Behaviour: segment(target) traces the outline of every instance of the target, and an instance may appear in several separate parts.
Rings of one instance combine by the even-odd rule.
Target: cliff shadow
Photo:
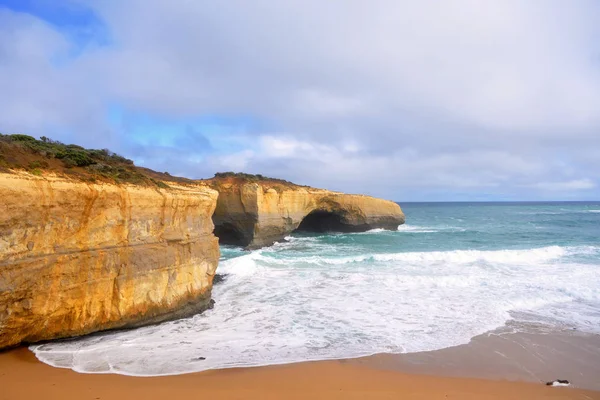
[[[215,224],[214,233],[219,239],[219,243],[223,244],[239,246],[244,246],[248,244],[247,240],[241,231],[234,225],[230,223],[222,223],[220,224]]]
[[[305,216],[298,227],[294,232],[311,232],[315,233],[338,232],[356,232],[364,230],[363,226],[352,225],[347,223],[343,214],[324,210],[315,210]]]

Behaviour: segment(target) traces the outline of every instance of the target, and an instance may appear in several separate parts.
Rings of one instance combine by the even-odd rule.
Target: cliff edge
[[[125,184],[95,183],[49,174],[38,176],[25,172],[0,173],[0,348],[29,342],[81,335],[100,330],[138,326],[191,315],[210,307],[212,282],[219,256],[218,240],[213,234],[212,214],[216,206],[217,192],[203,185],[179,185],[170,181],[169,188]]]
[[[353,195],[296,185],[289,182],[243,174],[219,174],[214,178],[205,182],[219,193],[217,205],[213,218],[215,233],[219,238],[221,243],[238,245],[251,249],[267,246],[282,239],[295,230],[319,232],[359,232],[379,228],[394,230],[406,220],[399,205],[393,202],[363,195]]]

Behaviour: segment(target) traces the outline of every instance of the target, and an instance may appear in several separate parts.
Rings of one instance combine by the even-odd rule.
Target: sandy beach
[[[399,355],[383,354],[350,360],[352,363],[373,368],[394,370],[407,373],[438,375],[453,377],[463,377],[543,383],[555,379],[568,379],[574,387],[600,391],[600,335],[588,334],[570,330],[549,332],[529,325],[525,332],[514,333],[515,326],[509,326],[475,337],[467,344],[435,351],[403,354]]]
[[[468,345],[432,352],[401,355],[380,355],[358,359],[315,362],[253,368],[240,368],[172,376],[143,378],[108,374],[104,375],[82,374],[66,369],[54,368],[38,361],[28,349],[22,348],[0,353],[0,400],[40,399],[49,400],[153,399],[196,398],[225,399],[433,399],[600,399],[600,392],[578,388],[592,385],[599,364],[587,357],[584,361],[595,367],[584,374],[585,366],[568,361],[562,364],[553,362],[547,354],[563,354],[564,347],[539,346],[541,335],[527,336],[512,336],[512,345],[500,342],[508,339],[495,336],[478,337]],[[562,342],[573,349],[595,348],[598,337],[577,337],[566,342],[563,336],[545,337],[546,344]],[[570,372],[576,387],[550,387],[534,380],[553,375]],[[529,356],[518,358],[517,354],[529,354],[532,347],[540,347],[535,358],[547,367],[545,373],[534,367]],[[491,357],[489,352],[498,353],[503,351],[505,364]],[[582,352],[575,352],[573,359],[582,356]],[[528,339],[531,347],[521,347]],[[485,379],[467,376],[481,376],[494,379]],[[528,368],[535,376],[524,373]]]

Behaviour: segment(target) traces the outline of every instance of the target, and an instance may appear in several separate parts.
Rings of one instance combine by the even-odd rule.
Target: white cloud
[[[215,168],[215,171],[219,171],[223,172],[227,171],[242,172],[248,168],[249,163],[256,154],[251,150],[245,150],[237,152],[217,157],[213,157],[208,160],[211,162]]]
[[[588,190],[593,189],[597,187],[596,183],[590,179],[580,179],[568,181],[550,182],[541,182],[531,185],[535,188],[540,189],[546,191],[573,191]]]
[[[63,35],[51,25],[31,15],[9,11],[0,7],[0,86],[2,95],[0,97],[0,130],[6,133],[17,132],[40,136],[59,131],[66,138],[77,139],[82,144],[109,147],[111,138],[106,123],[104,112],[105,106],[95,84],[95,80],[84,71],[80,71],[67,61],[74,45]]]
[[[515,195],[523,191],[523,187],[546,191],[548,186],[536,184],[521,184],[524,174],[533,179],[542,179],[551,173],[553,165],[545,165],[542,160],[529,160],[503,151],[470,151],[453,154],[423,154],[408,148],[402,148],[389,155],[369,155],[350,147],[323,144],[316,142],[298,140],[288,135],[267,135],[259,136],[254,150],[236,154],[232,161],[231,156],[211,157],[208,168],[223,170],[228,165],[242,166],[238,170],[269,175],[278,174],[296,182],[346,191],[384,195],[390,198],[398,198],[398,193],[404,193],[402,198],[418,198],[418,192],[433,188],[450,194],[457,191],[491,191],[499,195],[506,195],[506,189],[515,186],[517,191],[508,194]],[[575,185],[584,183],[573,181],[570,186],[563,184],[562,189],[573,189]],[[243,163],[237,163],[236,159],[243,159]],[[593,184],[592,180],[586,180],[586,184]]]

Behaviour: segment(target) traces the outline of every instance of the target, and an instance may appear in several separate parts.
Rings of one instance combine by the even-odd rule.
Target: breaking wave
[[[92,373],[115,373],[140,376],[177,374],[219,368],[276,364],[300,361],[355,357],[378,353],[397,353],[433,350],[465,343],[475,336],[503,325],[516,312],[526,312],[541,321],[574,326],[581,330],[599,331],[600,316],[591,304],[600,301],[600,281],[597,264],[577,264],[577,256],[598,256],[600,248],[592,246],[551,246],[529,249],[503,250],[463,250],[366,254],[335,257],[331,254],[301,256],[289,250],[294,246],[311,246],[315,252],[327,244],[317,237],[293,238],[270,249],[256,251],[223,261],[218,270],[229,277],[212,291],[217,306],[212,310],[190,318],[135,330],[95,335],[76,340],[50,343],[31,347],[39,359],[51,365]],[[588,304],[587,308],[574,306],[574,301]]]

